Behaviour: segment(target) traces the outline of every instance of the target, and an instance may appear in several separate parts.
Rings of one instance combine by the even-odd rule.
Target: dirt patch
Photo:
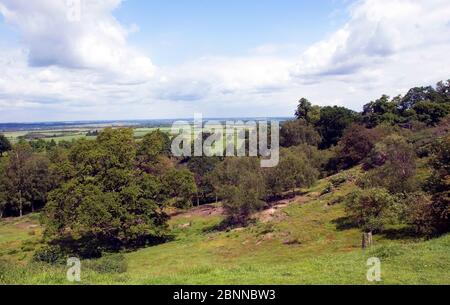
[[[224,210],[223,207],[219,207],[214,205],[202,205],[204,206],[196,207],[184,213],[180,213],[171,216],[177,216],[179,215],[186,218],[197,217],[198,217],[219,216],[224,214]]]

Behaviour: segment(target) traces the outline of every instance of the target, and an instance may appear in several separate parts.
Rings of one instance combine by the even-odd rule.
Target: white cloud
[[[57,66],[62,68],[77,69],[89,69],[108,76],[105,80],[131,83],[148,81],[152,76],[155,70],[149,58],[127,44],[127,37],[129,33],[137,30],[135,24],[128,30],[119,23],[110,13],[120,5],[121,0],[83,0],[79,9],[79,20],[73,19],[70,12],[74,8],[65,0],[42,0],[38,1],[20,0],[0,0],[0,12],[4,17],[7,23],[14,26],[19,30],[23,44],[29,50],[28,59],[30,66],[37,67]]]
[[[412,86],[433,84],[439,80],[449,78],[450,55],[450,2],[446,0],[372,0],[360,1],[349,8],[349,21],[328,37],[301,51],[298,46],[267,44],[253,49],[241,57],[214,56],[204,57],[176,66],[154,67],[148,57],[128,44],[127,37],[130,32],[138,30],[138,25],[131,25],[129,30],[114,19],[111,12],[120,5],[120,0],[85,0],[81,23],[71,23],[66,20],[64,0],[27,1],[23,0],[0,0],[0,12],[8,23],[19,29],[22,37],[23,50],[0,50],[0,121],[36,120],[47,119],[53,120],[179,117],[189,117],[195,112],[202,112],[207,116],[270,116],[291,115],[297,101],[302,95],[321,105],[337,104],[359,109],[367,102],[386,93],[392,95],[403,93]]]

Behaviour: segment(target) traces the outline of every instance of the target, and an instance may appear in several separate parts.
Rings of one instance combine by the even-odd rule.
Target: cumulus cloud
[[[306,78],[310,76],[334,76],[355,74],[363,69],[371,68],[375,65],[383,64],[391,57],[398,54],[414,51],[420,52],[435,45],[448,45],[450,41],[450,2],[446,0],[432,0],[428,1],[416,0],[366,0],[353,6],[350,13],[351,19],[345,26],[336,32],[329,38],[310,47],[304,53],[294,69],[293,74],[300,78]]]
[[[28,61],[31,67],[41,67],[54,66],[72,69],[88,69],[108,75],[107,81],[114,81],[130,83],[147,81],[153,76],[155,68],[149,58],[127,44],[127,36],[132,31],[136,31],[135,26],[128,29],[122,26],[110,13],[120,5],[121,0],[87,0],[79,1],[80,7],[75,6],[78,1],[52,0],[31,1],[27,0],[0,0],[0,12],[4,17],[5,21],[19,30],[22,42],[28,51]]]
[[[350,7],[348,22],[329,36],[301,51],[295,46],[277,46],[269,42],[261,47],[256,47],[241,57],[219,56],[202,57],[176,66],[154,67],[148,57],[127,42],[128,33],[138,30],[137,26],[127,27],[119,23],[112,15],[113,10],[119,7],[121,0],[84,0],[80,22],[67,21],[65,0],[0,0],[0,11],[6,22],[20,30],[23,47],[19,50],[0,50],[0,121],[52,119],[106,119],[129,118],[186,117],[201,111],[207,116],[272,116],[291,115],[297,101],[302,95],[321,105],[342,105],[358,110],[366,103],[384,93],[392,95],[403,93],[412,86],[432,84],[440,80],[449,78],[450,55],[450,2],[446,0],[371,0],[359,1]]]

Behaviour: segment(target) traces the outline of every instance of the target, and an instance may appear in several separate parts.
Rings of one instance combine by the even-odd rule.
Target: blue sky
[[[140,31],[130,37],[130,41],[146,50],[156,64],[167,65],[179,63],[202,56],[213,55],[241,55],[249,52],[256,47],[268,44],[295,45],[299,48],[308,46],[323,37],[331,33],[346,21],[346,8],[349,4],[342,1],[324,0],[315,1],[307,0],[282,0],[278,1],[270,0],[195,0],[151,1],[129,0],[124,2],[114,14],[123,24],[138,24]]]
[[[68,0],[0,0],[0,113],[0,122],[180,118],[192,117],[194,113],[201,113],[206,117],[291,116],[299,99],[305,96],[318,105],[340,105],[360,111],[364,104],[385,94],[392,96],[403,94],[413,86],[434,84],[449,77],[450,56],[450,4],[448,0],[324,0],[318,1],[278,0]]]

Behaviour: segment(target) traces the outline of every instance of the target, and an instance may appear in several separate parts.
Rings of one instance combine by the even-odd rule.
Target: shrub
[[[347,182],[348,178],[349,177],[345,174],[340,174],[333,176],[330,180],[330,181],[334,188],[338,187],[343,184]]]
[[[347,214],[354,224],[366,232],[374,232],[382,230],[384,226],[395,222],[399,213],[396,198],[389,193],[385,188],[371,188],[364,190],[359,190],[352,193],[348,196],[346,210]]]
[[[47,245],[34,252],[33,259],[38,262],[44,262],[50,264],[54,264],[65,263],[64,259],[68,256],[67,255],[63,250],[61,247],[53,245]]]

